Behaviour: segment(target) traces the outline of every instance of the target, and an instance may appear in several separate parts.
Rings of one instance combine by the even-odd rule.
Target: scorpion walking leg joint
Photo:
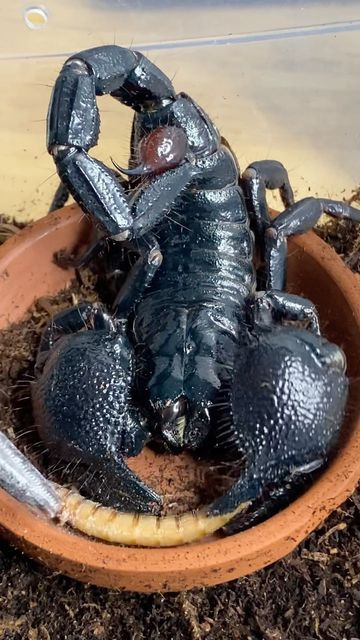
[[[314,333],[320,335],[320,330],[319,321],[315,305],[308,299],[290,293],[277,291],[268,291],[258,295],[255,302],[255,314],[254,319],[257,324],[268,326],[274,323],[280,323],[284,321],[308,321],[310,330]]]
[[[360,221],[360,210],[350,206],[343,202],[317,198],[309,197],[297,202],[280,213],[265,232],[265,267],[267,274],[267,288],[272,289],[283,290],[285,282],[287,247],[287,237],[294,235],[298,235],[310,230],[314,227],[323,213],[339,218],[349,218],[355,221]]]
[[[138,239],[138,244],[141,254],[139,258],[132,268],[116,297],[113,306],[116,316],[125,318],[137,302],[141,300],[147,287],[149,286],[162,262],[162,255],[157,240],[153,234],[147,234]]]
[[[270,217],[268,207],[266,200],[266,189],[274,190],[278,188],[282,200],[285,207],[292,205],[294,201],[293,191],[290,184],[287,171],[281,163],[274,160],[265,160],[267,161],[252,162],[242,174],[241,181],[248,204],[249,210],[254,220],[255,229],[261,243],[265,229],[270,225]]]

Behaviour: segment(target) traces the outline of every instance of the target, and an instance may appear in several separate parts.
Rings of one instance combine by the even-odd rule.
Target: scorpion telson
[[[311,301],[285,291],[287,238],[311,229],[323,213],[360,222],[360,212],[345,203],[309,197],[295,203],[287,173],[281,163],[269,160],[252,163],[241,176],[235,156],[204,111],[185,93],[176,94],[169,79],[141,53],[116,46],[103,46],[76,54],[64,64],[54,88],[48,113],[48,148],[55,162],[60,178],[100,232],[100,238],[79,260],[63,254],[62,265],[87,264],[110,237],[111,256],[123,250],[119,240],[132,240],[140,255],[115,298],[111,315],[98,304],[83,303],[54,317],[44,331],[39,349],[32,393],[35,419],[42,439],[62,458],[78,459],[100,470],[113,490],[107,505],[100,494],[93,497],[104,503],[101,507],[59,487],[46,487],[59,501],[55,513],[81,531],[115,542],[164,546],[194,540],[223,526],[250,503],[258,500],[269,486],[275,487],[271,506],[265,501],[259,512],[265,518],[285,488],[300,474],[310,473],[324,464],[337,442],[349,389],[342,350],[321,337],[316,309]],[[156,440],[175,453],[186,449],[197,455],[246,461],[244,471],[229,491],[197,514],[162,519],[150,514],[161,506],[161,498],[128,468],[125,458],[137,455],[145,445]],[[87,153],[98,142],[99,120],[96,97],[107,93],[134,110],[129,169],[117,168],[129,177],[127,181]],[[279,189],[284,209],[274,220],[269,217],[265,189]],[[45,485],[34,485],[34,501],[52,515],[43,494]],[[20,499],[28,499],[9,481],[6,488]],[[254,268],[255,248],[260,253],[261,275]]]
[[[163,126],[156,129],[142,139],[140,143],[139,156],[141,163],[138,167],[127,169],[122,168],[113,161],[114,166],[123,173],[136,176],[157,175],[169,169],[173,169],[183,163],[186,159],[190,157],[187,138],[185,132],[178,128],[173,126]]]

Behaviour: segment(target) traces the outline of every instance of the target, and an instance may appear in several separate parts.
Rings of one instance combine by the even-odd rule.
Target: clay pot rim
[[[29,508],[19,503],[5,492],[0,490],[0,526],[32,555],[41,558],[53,566],[61,566],[65,562],[76,565],[78,578],[106,585],[108,581],[101,576],[97,577],[98,571],[118,576],[120,585],[124,588],[138,588],[133,582],[134,573],[140,578],[140,590],[145,591],[153,590],[161,585],[162,590],[174,590],[183,583],[188,587],[217,583],[224,580],[223,569],[228,570],[226,579],[237,578],[241,573],[235,569],[241,555],[242,564],[250,563],[252,571],[272,562],[289,552],[335,508],[353,492],[360,477],[360,423],[358,419],[356,428],[347,436],[345,444],[330,464],[313,485],[302,495],[281,512],[254,528],[225,538],[218,538],[181,547],[157,549],[122,547],[88,539],[58,526],[31,512]],[[312,256],[315,262],[325,266],[328,274],[342,290],[360,332],[360,278],[348,270],[334,251],[312,233],[295,239],[296,246]],[[0,268],[2,272],[15,255],[17,259],[32,244],[62,226],[66,226],[74,222],[74,216],[82,220],[76,206],[66,207],[55,215],[39,220],[6,242],[0,249]],[[220,572],[209,577],[219,566],[219,554],[225,558]],[[84,572],[79,574],[79,565],[84,567]],[[201,563],[196,561],[196,557],[201,557]],[[65,547],[67,554],[61,553]],[[178,563],[181,556],[181,569]],[[66,572],[72,574],[67,567]]]

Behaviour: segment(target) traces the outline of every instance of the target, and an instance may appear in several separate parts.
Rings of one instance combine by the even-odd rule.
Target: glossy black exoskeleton
[[[41,437],[62,456],[96,464],[116,485],[113,502],[130,509],[151,510],[161,499],[129,470],[123,457],[136,455],[147,442],[157,437],[174,453],[186,449],[205,454],[247,459],[245,472],[227,493],[211,505],[211,513],[226,513],[241,501],[257,499],[269,484],[281,486],[292,474],[310,472],[324,463],[340,432],[348,388],[345,359],[341,349],[321,338],[316,310],[311,301],[285,292],[287,237],[310,230],[323,212],[360,221],[360,212],[342,202],[310,198],[295,203],[285,167],[274,161],[253,162],[241,176],[235,156],[204,111],[185,93],[176,94],[169,79],[141,53],[116,46],[105,46],[75,54],[64,64],[53,91],[48,118],[48,145],[61,179],[85,213],[89,215],[102,236],[82,260],[90,260],[109,237],[121,250],[123,241],[133,243],[140,255],[115,300],[111,316],[98,305],[82,304],[55,317],[44,332],[39,352],[33,394],[35,413]],[[129,178],[127,182],[87,153],[98,142],[99,116],[95,96],[109,94],[134,110],[129,169],[116,169]],[[266,189],[279,189],[285,210],[271,221],[265,197]],[[254,252],[257,246],[263,265],[263,291],[257,291]],[[300,327],[298,321],[307,322],[307,328]]]

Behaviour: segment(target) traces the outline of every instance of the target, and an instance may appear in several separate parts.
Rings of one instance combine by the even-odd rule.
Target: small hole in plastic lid
[[[48,20],[48,15],[46,9],[42,6],[29,6],[24,11],[24,17],[25,23],[29,29],[39,29],[43,28],[46,24]]]

